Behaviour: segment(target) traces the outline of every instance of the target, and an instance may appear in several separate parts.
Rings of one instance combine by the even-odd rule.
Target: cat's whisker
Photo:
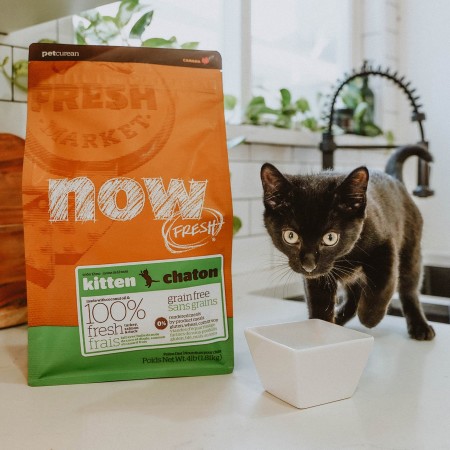
[[[373,292],[370,286],[368,285],[359,278],[356,278],[353,283],[358,286],[361,290],[361,293],[365,296],[367,295],[366,288],[370,289],[371,293]],[[348,272],[344,274],[348,275],[352,275],[353,271],[347,267],[344,268],[336,264],[332,270],[336,270],[336,272],[342,271],[343,274],[347,269]]]
[[[368,256],[369,256],[369,253],[359,245],[358,244],[358,240],[354,245],[355,249],[356,248]]]
[[[291,282],[291,281],[296,274],[294,271],[290,270],[290,271],[287,277],[286,278],[285,283],[283,287],[283,296],[284,298],[288,296],[289,290],[289,286]]]
[[[327,286],[330,291],[334,291],[338,281],[334,273],[333,274],[333,270],[331,270],[331,271],[324,275],[325,282]]]
[[[271,281],[274,285],[275,283],[276,282],[281,282],[287,277],[291,276],[293,271],[292,270],[286,262],[282,265],[281,263],[274,267],[272,269],[270,277]]]
[[[333,275],[336,276],[350,276],[354,273],[352,269],[345,267],[341,267],[336,264],[335,264],[333,268],[332,272],[334,271]]]
[[[288,263],[288,259],[285,255],[278,253],[272,254],[274,253],[268,253],[264,255],[263,256],[263,260],[261,264],[260,270],[270,272],[277,268],[277,267],[281,266],[285,267]]]

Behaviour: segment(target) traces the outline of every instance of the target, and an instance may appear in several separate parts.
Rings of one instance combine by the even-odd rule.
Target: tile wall
[[[61,43],[71,43],[73,40],[72,19],[69,17],[41,24],[0,37],[0,65],[7,59],[7,63],[3,66],[6,73],[11,78],[13,65],[19,61],[28,59],[28,45],[41,39],[47,39],[54,40]],[[16,86],[2,73],[0,73],[0,132],[16,134],[21,137],[25,137],[26,121],[26,93]]]

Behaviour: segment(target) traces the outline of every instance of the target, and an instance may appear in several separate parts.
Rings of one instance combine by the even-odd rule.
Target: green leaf
[[[193,50],[197,49],[199,45],[199,42],[194,41],[192,42],[188,42],[181,44],[181,47],[182,49]]]
[[[233,216],[233,235],[237,233],[241,228],[242,226],[242,222],[240,218],[236,216]]]
[[[260,117],[264,112],[266,108],[265,98],[261,96],[257,96],[252,98],[246,108],[245,116],[251,123],[255,124],[259,124]]]
[[[302,97],[303,98],[299,98],[296,102],[295,105],[300,112],[304,114],[305,112],[310,111],[310,107],[309,103],[307,99]]]
[[[13,80],[14,74],[11,75],[13,76],[10,76],[5,67],[8,64],[9,58],[7,55],[0,64],[0,73],[10,82],[14,81]]]
[[[350,83],[345,85],[340,94],[340,97],[342,101],[347,107],[351,109],[355,109],[360,102],[362,101],[362,97],[359,89],[356,83]]]
[[[98,44],[105,44],[104,39],[100,38],[95,27],[90,26],[79,33],[80,35],[84,40],[85,44],[93,45]]]
[[[280,111],[267,107],[264,97],[260,96],[256,96],[251,99],[246,108],[245,115],[249,122],[253,124],[258,125],[261,123],[262,115],[267,114],[278,116],[280,113]]]
[[[369,105],[365,102],[360,102],[354,111],[353,115],[353,119],[357,121],[362,121],[368,109]]]
[[[158,38],[151,38],[144,41],[140,44],[144,47],[148,47],[167,48],[173,48],[173,44],[176,42],[176,38],[172,37],[171,39],[167,40],[168,39]]]
[[[387,141],[388,145],[394,145],[395,138],[394,134],[391,130],[387,130],[385,133],[385,137]]]
[[[58,41],[46,38],[45,38],[38,40],[38,43],[58,43]]]
[[[228,111],[232,111],[236,107],[237,101],[237,97],[233,95],[226,94],[225,96],[224,94],[224,109]]]
[[[77,29],[75,33],[76,37],[76,43],[79,45],[87,45],[87,43],[84,34],[85,30],[81,31],[82,30]]]
[[[264,97],[260,96],[256,96],[251,99],[248,105],[251,106],[255,105],[264,104],[265,107],[265,101]]]
[[[83,13],[80,14],[80,17],[87,20],[92,24],[94,25],[100,21],[102,17],[98,11],[94,9],[83,12]]]
[[[95,35],[101,43],[106,44],[110,43],[114,38],[120,36],[120,30],[117,26],[113,17],[107,16],[103,16],[101,21],[96,25],[94,32]]]
[[[141,16],[136,22],[132,28],[130,32],[130,38],[141,39],[142,35],[147,28],[150,24],[152,20],[154,12],[155,11],[149,11]]]
[[[15,62],[13,66],[13,70],[15,74],[16,77],[27,77],[28,75],[28,61],[26,60],[20,60],[16,62]]]
[[[142,8],[139,4],[139,0],[121,0],[118,11],[116,15],[115,20],[116,24],[121,28],[129,23],[134,13],[138,12]]]
[[[28,76],[28,60],[20,60],[13,64],[12,69],[12,75],[10,76],[6,71],[4,66],[8,63],[9,59],[8,57],[5,57],[0,65],[0,71],[6,79],[13,83],[16,87],[25,92],[27,92]]]
[[[291,97],[292,97],[290,92],[288,89],[282,88],[281,90],[280,88],[281,100],[281,104],[283,108],[289,106],[291,102]]]
[[[261,115],[262,115],[264,111],[264,107],[256,105],[252,106],[254,107],[249,107],[246,109],[245,116],[251,124],[258,124],[260,123]]]
[[[290,116],[294,116],[297,112],[297,110],[294,105],[290,104],[281,109],[281,114],[287,115]]]
[[[261,108],[254,107],[246,110],[246,114],[245,115],[249,122],[256,125],[260,124],[261,117],[264,112],[263,108]]]
[[[291,128],[292,124],[292,122],[291,115],[279,114],[274,124],[276,127],[280,128],[284,128],[288,129]]]
[[[307,118],[302,121],[301,120],[301,125],[308,129],[312,131],[318,131],[320,127],[319,127],[317,119],[313,117],[307,117]]]
[[[382,130],[376,125],[373,123],[363,123],[361,129],[361,134],[365,135],[366,136],[374,137],[383,134]]]

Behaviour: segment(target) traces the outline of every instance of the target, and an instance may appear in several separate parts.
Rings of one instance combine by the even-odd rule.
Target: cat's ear
[[[351,172],[339,186],[337,189],[336,194],[338,202],[338,208],[346,212],[362,212],[365,210],[366,202],[366,194],[369,178],[369,173],[367,167],[361,166]]]
[[[264,193],[264,203],[268,208],[275,209],[280,206],[285,202],[285,195],[290,191],[290,183],[279,171],[276,167],[269,163],[265,163],[261,169],[261,177]]]

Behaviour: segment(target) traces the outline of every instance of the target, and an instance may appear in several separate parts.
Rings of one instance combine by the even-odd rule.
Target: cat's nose
[[[310,273],[314,270],[317,266],[314,255],[312,254],[306,254],[303,259],[301,263],[302,268],[307,272]]]
[[[310,265],[308,265],[302,264],[302,268],[307,272],[310,273],[316,268],[316,264]]]

